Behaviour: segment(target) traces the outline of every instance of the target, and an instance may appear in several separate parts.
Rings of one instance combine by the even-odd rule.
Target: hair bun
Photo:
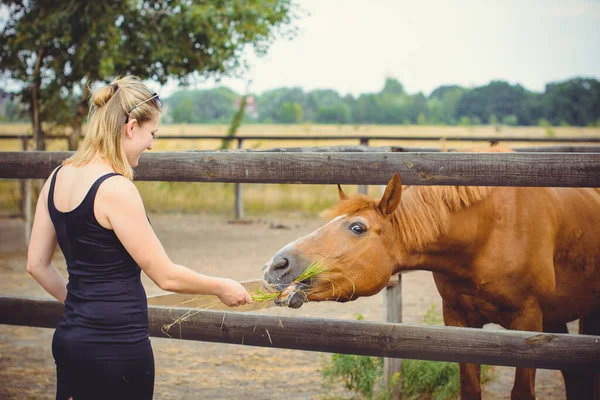
[[[101,107],[107,103],[112,97],[118,88],[118,84],[112,84],[104,87],[96,91],[93,95],[91,100],[93,105],[97,107]]]

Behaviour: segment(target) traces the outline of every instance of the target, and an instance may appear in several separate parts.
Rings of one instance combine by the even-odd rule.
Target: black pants
[[[153,396],[155,371],[153,351],[149,339],[135,344],[114,344],[90,345],[65,341],[55,334],[53,340],[52,349],[56,364],[57,376],[57,383],[56,400],[65,400],[71,397],[75,400],[94,400],[98,399],[125,400],[151,400]]]

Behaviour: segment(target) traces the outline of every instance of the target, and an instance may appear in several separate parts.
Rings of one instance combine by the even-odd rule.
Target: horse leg
[[[481,400],[481,389],[480,378],[481,376],[480,365],[476,364],[459,363],[460,375],[460,392],[461,400]],[[450,326],[465,327],[469,327],[468,317],[464,313],[449,305],[444,300],[443,305],[443,314],[445,325]]]
[[[581,384],[581,389],[582,391],[579,397],[572,397],[574,399],[576,398],[584,400],[600,400],[600,371],[580,371],[575,373],[579,377]],[[591,313],[580,319],[580,324],[579,333],[589,335],[600,335],[600,307]],[[567,398],[571,400],[571,397]]]
[[[511,400],[535,400],[535,380],[536,368],[522,368],[516,367],[515,379],[513,388],[511,392]],[[542,332],[542,314],[537,302],[531,302],[532,304],[528,307],[524,307],[518,315],[512,321],[507,328],[513,330],[520,330],[538,332]]]
[[[581,379],[581,373],[576,371],[561,370],[565,383],[565,388],[567,400],[575,400],[584,398],[582,389],[584,385]],[[569,333],[566,323],[544,323],[543,328],[544,332],[565,334]]]

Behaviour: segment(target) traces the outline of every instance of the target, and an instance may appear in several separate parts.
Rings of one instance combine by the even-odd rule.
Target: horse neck
[[[457,251],[457,242],[447,235],[453,222],[452,214],[458,211],[463,210],[481,201],[487,197],[492,188],[486,187],[444,186],[412,186],[403,192],[402,200],[392,219],[397,236],[396,244],[400,247],[395,253],[399,255],[397,272],[407,270],[415,270],[419,269],[460,275],[462,270],[461,265],[447,255],[447,250]]]

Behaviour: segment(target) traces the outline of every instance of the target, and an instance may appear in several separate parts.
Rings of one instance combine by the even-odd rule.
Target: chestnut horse
[[[379,201],[364,195],[349,198],[338,185],[340,202],[332,212],[333,219],[316,231],[285,246],[263,267],[265,286],[283,291],[278,304],[298,308],[306,301],[347,301],[377,293],[384,288],[393,274],[409,270],[431,270],[443,302],[443,316],[446,325],[479,328],[488,323],[496,323],[507,329],[567,333],[567,322],[580,319],[580,333],[600,335],[600,193],[597,189],[571,188],[422,186],[403,187],[398,175],[394,174]],[[597,371],[578,373],[563,371],[568,399],[598,399]],[[460,363],[461,399],[481,399],[480,365]],[[511,398],[516,399],[535,399],[535,368],[517,368]],[[321,262],[329,268],[322,280],[314,279],[298,284],[293,283],[296,277],[313,262]]]

